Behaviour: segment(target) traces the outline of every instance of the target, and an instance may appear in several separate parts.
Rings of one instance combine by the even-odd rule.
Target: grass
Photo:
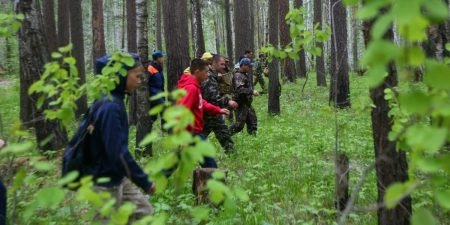
[[[208,139],[217,147],[219,167],[228,171],[227,185],[243,188],[250,196],[250,202],[240,202],[235,212],[226,214],[215,208],[207,224],[332,224],[337,220],[334,208],[334,158],[336,142],[336,124],[338,128],[338,149],[350,157],[350,192],[354,187],[366,168],[374,163],[374,156],[370,118],[371,101],[368,96],[368,90],[364,83],[364,78],[351,75],[351,92],[352,108],[335,112],[328,104],[328,88],[316,87],[314,77],[309,79],[304,94],[300,92],[304,80],[298,80],[296,84],[284,84],[281,99],[281,115],[271,117],[267,112],[267,94],[254,99],[254,106],[258,116],[258,135],[254,137],[242,132],[233,137],[238,153],[233,155],[225,155],[213,134]],[[168,224],[195,224],[190,215],[190,209],[193,205],[194,199],[190,189],[192,183],[187,183],[184,189],[178,192],[170,188],[163,193],[153,197],[151,201],[157,213],[166,212],[169,216]],[[2,96],[0,113],[5,130],[13,129],[19,116],[18,80],[12,78],[12,84],[8,86],[0,86]],[[375,171],[371,170],[357,197],[355,205],[364,206],[376,203],[377,198],[375,176]],[[377,224],[376,212],[350,213],[347,224]],[[81,213],[84,206],[70,206],[74,203],[69,199],[58,213],[62,217],[72,216],[78,225],[83,219]],[[433,205],[425,193],[418,192],[415,196],[414,204]],[[49,179],[42,179],[41,185],[50,185],[57,180],[59,173],[52,173]],[[159,144],[154,144],[155,159],[166,153]],[[134,146],[134,128],[131,128],[130,146]],[[149,158],[138,158],[141,163],[147,162]],[[31,192],[38,187],[29,187]],[[9,136],[6,131],[0,135]]]

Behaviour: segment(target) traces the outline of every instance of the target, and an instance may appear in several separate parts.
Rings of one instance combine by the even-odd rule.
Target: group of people
[[[131,54],[134,60],[134,66],[121,65],[127,72],[126,76],[118,75],[119,83],[109,94],[96,101],[87,113],[92,114],[95,119],[91,125],[95,128],[89,132],[90,136],[87,140],[91,150],[89,157],[98,163],[87,165],[83,172],[96,178],[105,177],[109,178],[108,182],[95,184],[98,190],[110,192],[116,199],[117,204],[127,201],[133,202],[137,207],[131,219],[133,220],[152,213],[152,208],[148,199],[148,194],[152,194],[155,190],[155,184],[148,180],[148,176],[136,162],[131,155],[128,148],[129,125],[124,101],[126,95],[131,93],[140,85],[148,85],[150,97],[165,91],[163,70],[164,54],[160,51],[155,51],[152,55],[153,60],[144,66],[136,54]],[[236,152],[231,136],[243,130],[245,124],[249,134],[256,135],[257,129],[257,120],[255,111],[252,106],[253,97],[259,95],[258,91],[254,90],[254,82],[260,82],[264,90],[264,84],[257,79],[253,80],[251,72],[254,64],[251,58],[247,55],[241,58],[238,63],[239,67],[230,73],[227,60],[224,56],[205,53],[202,58],[196,58],[191,61],[188,69],[179,77],[178,88],[186,90],[186,95],[175,103],[184,106],[191,111],[196,121],[188,127],[188,131],[204,140],[213,131],[221,145],[227,153]],[[100,74],[103,68],[109,64],[110,56],[106,55],[97,59],[95,63],[96,74]],[[201,166],[205,168],[217,168],[217,164],[214,158],[205,157]],[[223,115],[228,116],[234,109],[236,118],[232,125],[228,126]],[[161,104],[167,100],[162,97],[150,101],[151,108]],[[142,76],[147,76],[148,84],[141,84]],[[156,121],[159,115],[154,115],[151,120]],[[80,137],[73,136],[72,140]]]

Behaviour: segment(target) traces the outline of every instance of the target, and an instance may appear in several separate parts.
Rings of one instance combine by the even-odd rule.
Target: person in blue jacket
[[[144,73],[144,69],[139,58],[135,53],[130,54],[134,60],[134,65],[130,67],[123,64],[123,67],[128,71],[126,76],[118,74],[119,81],[115,88],[110,93],[112,98],[105,95],[102,99],[96,101],[94,104],[102,104],[97,107],[90,107],[98,109],[94,112],[94,128],[89,139],[90,151],[90,157],[95,163],[91,165],[87,165],[83,172],[96,178],[109,178],[109,182],[96,183],[96,189],[109,192],[116,198],[116,207],[125,202],[131,202],[137,206],[131,217],[131,221],[136,220],[153,212],[152,208],[149,202],[148,196],[144,195],[139,188],[147,194],[152,194],[155,189],[154,184],[148,180],[148,176],[135,161],[131,155],[128,148],[129,128],[126,107],[124,103],[125,96],[134,91],[141,83],[141,79]],[[96,74],[100,74],[102,70],[108,63],[111,55],[107,55],[96,59],[95,64]]]
[[[163,66],[164,60],[164,56],[162,52],[157,50],[152,53],[152,57],[153,61],[150,61],[147,67],[148,77],[148,82],[150,98],[156,95],[165,91],[164,84]],[[150,108],[153,108],[165,102],[165,98],[163,97],[157,99],[150,102]],[[151,115],[152,123],[156,121],[159,115]],[[162,112],[160,113],[161,121],[161,127],[164,123],[164,120],[162,118]]]

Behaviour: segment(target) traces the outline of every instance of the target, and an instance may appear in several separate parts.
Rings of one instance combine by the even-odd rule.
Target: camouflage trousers
[[[203,134],[206,138],[211,132],[214,132],[215,136],[221,145],[225,152],[232,152],[235,150],[234,147],[234,143],[231,137],[230,131],[225,122],[225,118],[221,115],[213,116],[209,116],[205,115],[204,119],[204,123]]]
[[[240,106],[236,109],[235,116],[236,116],[235,123],[231,125],[230,129],[231,133],[231,135],[233,135],[243,130],[244,126],[247,125],[247,132],[252,135],[256,135],[257,127],[257,118],[256,113],[252,106],[250,105],[242,104],[238,103],[239,105]]]
[[[258,74],[256,74],[255,77],[254,82],[253,84],[255,88],[258,83],[259,83],[261,87],[263,92],[267,92],[266,91],[265,81],[262,73]]]
[[[153,209],[149,201],[149,197],[143,194],[141,190],[133,183],[129,179],[125,178],[120,185],[113,187],[107,187],[95,186],[95,191],[102,191],[110,193],[112,197],[116,199],[115,209],[117,209],[126,202],[130,202],[136,206],[136,208],[129,218],[128,224],[132,224],[132,223],[137,221],[148,215],[150,215],[153,213]],[[103,218],[98,215],[97,218],[99,218],[100,224],[109,224],[110,222],[109,218]]]

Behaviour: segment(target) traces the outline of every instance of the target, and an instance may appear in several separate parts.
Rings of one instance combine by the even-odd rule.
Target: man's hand
[[[258,91],[254,90],[253,93],[254,96],[259,96],[260,95]]]
[[[154,194],[154,193],[156,189],[155,183],[153,182],[149,190],[147,190],[147,194]]]
[[[236,109],[238,107],[238,103],[237,102],[233,100],[229,100],[228,103],[228,104],[231,108]]]
[[[223,107],[220,111],[220,113],[225,115],[228,116],[230,115],[230,111],[228,109],[224,108]]]

